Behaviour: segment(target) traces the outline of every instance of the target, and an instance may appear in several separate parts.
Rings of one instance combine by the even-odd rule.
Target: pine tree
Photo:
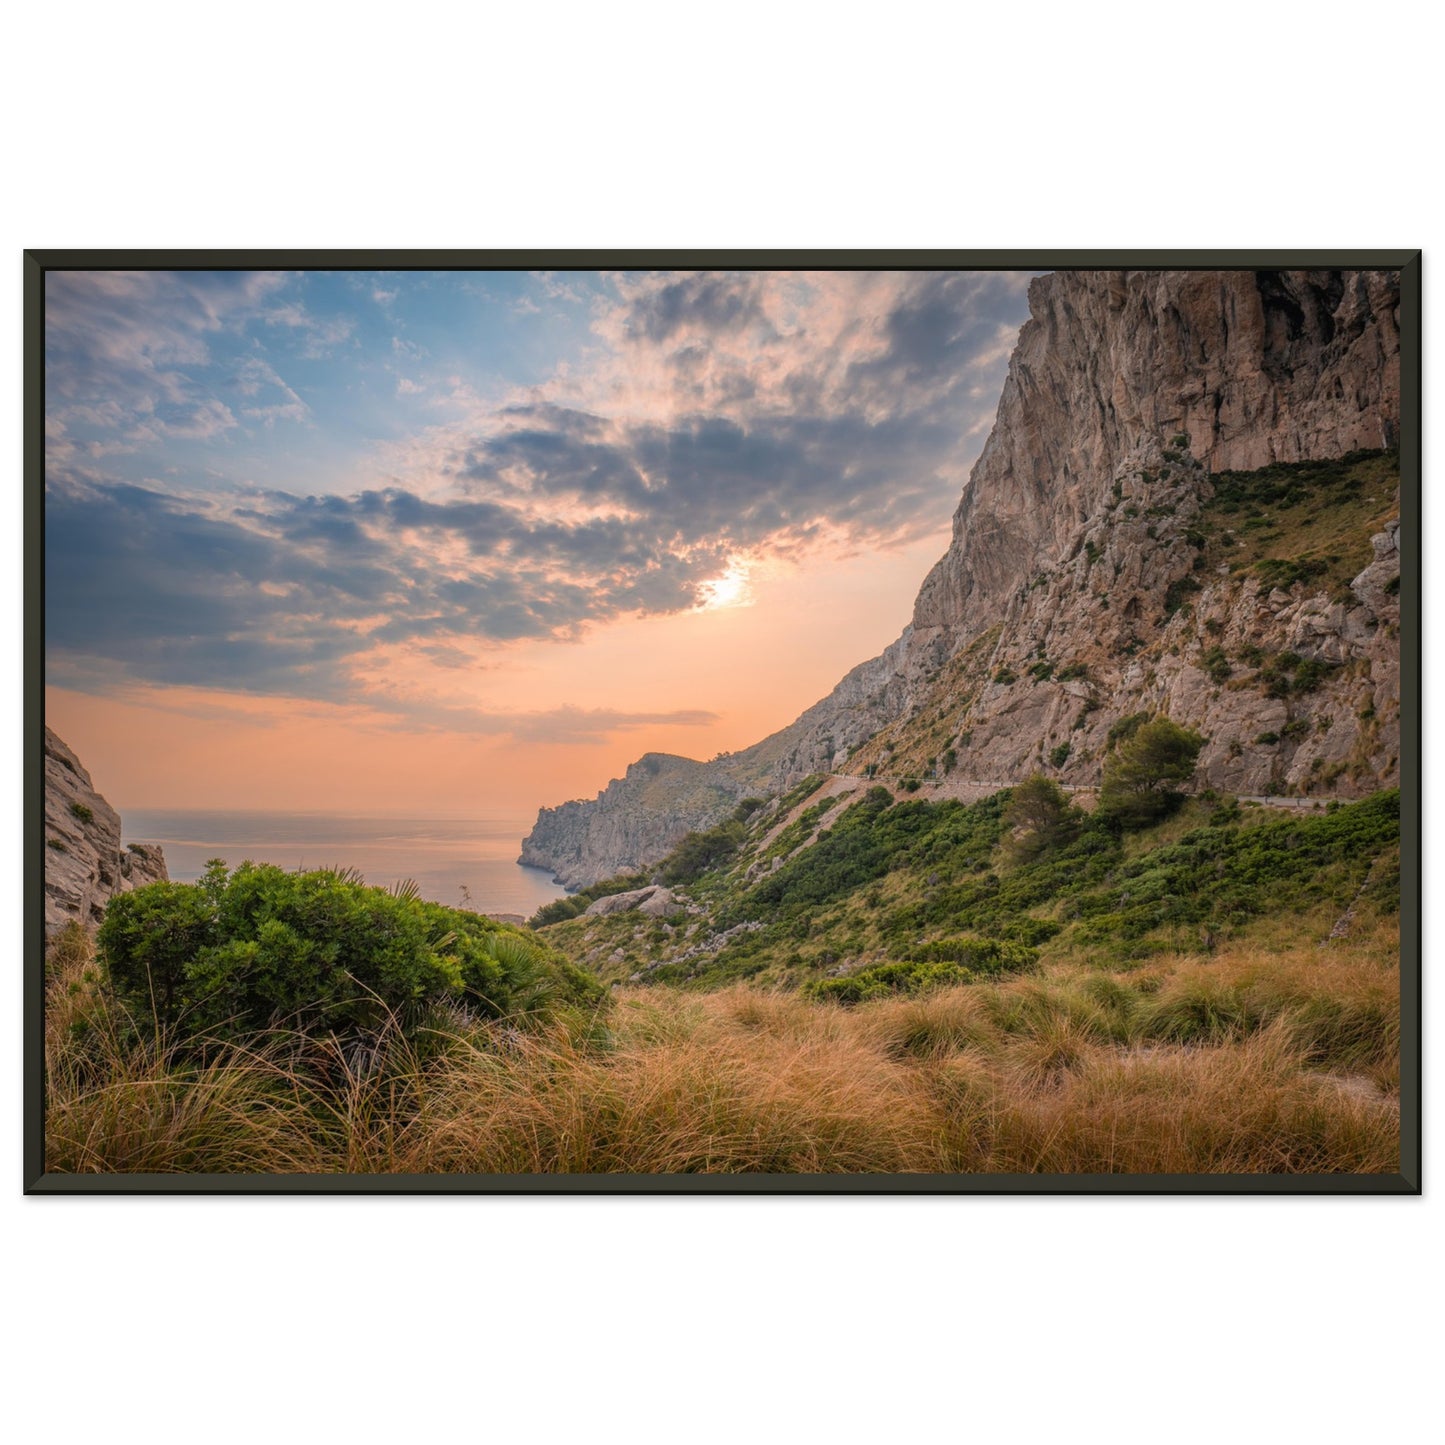
[[[1205,738],[1174,723],[1165,715],[1139,726],[1105,762],[1098,811],[1127,829],[1141,829],[1167,816],[1179,806],[1184,796],[1178,785],[1186,784],[1192,777]]]

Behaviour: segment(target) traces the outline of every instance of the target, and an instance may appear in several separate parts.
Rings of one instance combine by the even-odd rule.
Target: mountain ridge
[[[573,888],[660,860],[687,830],[712,825],[747,792],[777,793],[814,771],[911,774],[924,787],[953,774],[1015,781],[1041,767],[1076,785],[1095,780],[1110,726],[1134,711],[1165,711],[1210,738],[1200,766],[1205,783],[1239,792],[1358,796],[1398,780],[1398,515],[1390,462],[1400,423],[1398,277],[1390,272],[1059,272],[1035,279],[991,433],[958,501],[949,549],[922,582],[910,622],[885,652],[860,664],[791,725],[731,757],[704,764],[678,758],[661,768],[675,786],[658,790],[653,765],[635,764],[593,800],[542,810],[521,855]],[[1353,530],[1344,536],[1331,520],[1348,514]],[[1313,546],[1327,532],[1336,550]]]

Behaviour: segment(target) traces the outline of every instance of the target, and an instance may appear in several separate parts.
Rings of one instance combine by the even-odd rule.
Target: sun
[[[733,559],[722,576],[701,583],[701,598],[697,610],[714,610],[751,605],[753,598],[749,582],[749,569],[745,563]]]

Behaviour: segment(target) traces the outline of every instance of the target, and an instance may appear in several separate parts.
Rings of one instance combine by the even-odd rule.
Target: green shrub
[[[1011,685],[1018,681],[1017,675],[1008,666],[1002,666],[996,672],[993,679],[994,683],[1000,685]]]
[[[1164,602],[1164,616],[1166,620],[1180,610],[1188,596],[1201,591],[1201,584],[1193,575],[1187,575],[1170,583],[1166,591]]]
[[[1037,951],[1017,942],[975,938],[947,940],[919,946],[909,960],[873,965],[839,977],[810,980],[801,990],[805,997],[855,1005],[873,999],[919,994],[941,988],[969,984],[982,977],[991,978],[1032,968],[1037,960]]]
[[[1294,670],[1293,689],[1296,693],[1306,693],[1314,690],[1338,669],[1338,664],[1330,663],[1318,658],[1308,658],[1299,662]]]
[[[92,809],[85,804],[74,800],[69,806],[70,813],[83,822],[92,822],[94,815]]]
[[[1111,750],[1132,737],[1142,725],[1150,720],[1151,714],[1145,710],[1124,716],[1111,725],[1106,735],[1106,748]]]
[[[665,883],[672,884],[689,882],[732,858],[736,853],[746,835],[746,826],[734,817],[706,831],[690,832],[674,849],[659,867],[659,875]]]
[[[477,915],[421,900],[412,890],[371,888],[346,871],[291,872],[246,862],[230,873],[218,860],[199,883],[158,882],[112,898],[96,940],[113,989],[140,1019],[149,1018],[178,1036],[238,1037],[274,1025],[339,1032],[372,1030],[394,1015],[410,1028],[424,1021],[429,1006],[451,998],[489,1017],[511,1016],[599,998],[601,986],[529,935]]]
[[[1203,653],[1200,664],[1215,684],[1221,684],[1228,680],[1232,672],[1232,668],[1223,649],[1216,645]]]
[[[1062,767],[1067,760],[1071,750],[1071,744],[1067,740],[1050,749],[1049,758],[1053,767]]]
[[[1024,941],[976,937],[957,937],[916,945],[909,949],[908,962],[916,964],[951,963],[966,966],[974,975],[993,976],[1021,971],[1034,967],[1038,958],[1037,950]],[[1058,926],[1043,920],[1028,920],[1041,927],[1044,939],[1058,932]]]
[[[1015,864],[1031,861],[1069,842],[1076,835],[1079,819],[1062,790],[1056,784],[1038,772],[1013,789],[1002,816],[1004,831],[1004,851],[1009,861]]]
[[[1297,583],[1306,583],[1326,574],[1330,564],[1325,560],[1306,558],[1285,559],[1275,558],[1265,558],[1254,563],[1254,570],[1266,587],[1288,590]]]
[[[821,773],[815,773],[807,776],[781,797],[778,806],[777,816],[781,817],[808,797],[825,783],[827,777]],[[885,747],[885,752],[892,752],[892,746]]]
[[[1145,827],[1173,812],[1184,796],[1174,785],[1187,782],[1192,776],[1205,739],[1162,716],[1141,726],[1106,760],[1098,806],[1100,815],[1127,829]]]
[[[529,927],[536,929],[579,916],[593,902],[600,898],[645,887],[651,882],[650,876],[644,872],[614,876],[591,885],[585,889],[540,907],[529,921]]]

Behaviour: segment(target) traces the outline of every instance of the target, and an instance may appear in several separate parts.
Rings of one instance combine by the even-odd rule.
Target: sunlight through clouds
[[[961,488],[991,421],[1010,346],[1026,313],[1026,277],[1002,273],[71,273],[47,279],[47,676],[68,694],[178,689],[361,709],[371,725],[577,742],[622,741],[643,726],[713,735],[790,698],[760,676],[670,699],[652,678],[681,673],[667,659],[753,614],[773,637],[813,627],[789,687],[825,690],[835,653],[808,601],[839,568],[872,558],[867,577],[895,600],[868,613],[897,631],[931,550],[941,551]],[[617,628],[639,626],[638,649],[576,691],[581,654]],[[788,576],[798,580],[792,618],[776,612]]]

